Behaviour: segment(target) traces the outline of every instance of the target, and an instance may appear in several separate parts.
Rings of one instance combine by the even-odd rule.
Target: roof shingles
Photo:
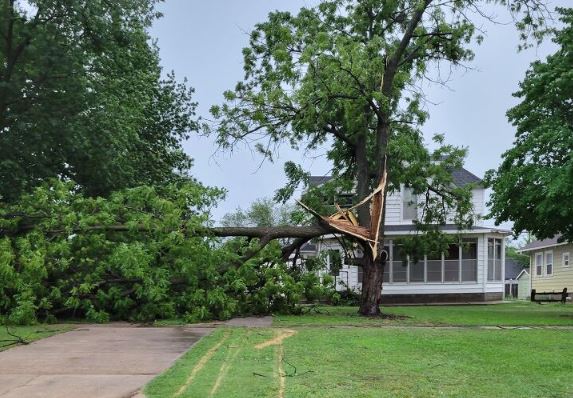
[[[535,250],[535,249],[548,247],[555,246],[563,243],[558,241],[561,237],[561,235],[557,235],[552,238],[545,239],[541,240],[537,240],[529,243],[524,246],[524,247],[519,250],[521,251],[528,251]]]

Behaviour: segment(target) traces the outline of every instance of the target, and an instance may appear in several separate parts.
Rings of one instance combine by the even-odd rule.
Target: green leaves
[[[9,322],[24,323],[59,317],[83,317],[94,322],[106,322],[113,319],[144,321],[164,318],[185,317],[190,320],[227,319],[238,314],[266,314],[273,311],[291,312],[298,303],[304,289],[302,280],[293,277],[281,258],[281,250],[276,242],[270,244],[248,262],[237,261],[245,252],[259,245],[256,239],[247,244],[244,239],[217,240],[208,236],[195,236],[196,231],[205,231],[210,224],[209,211],[224,192],[192,181],[155,187],[143,186],[115,192],[108,198],[90,198],[78,192],[75,183],[53,180],[21,198],[20,203],[11,205],[0,204],[0,220],[12,220],[1,227],[0,232],[6,236],[0,239],[0,314],[6,314]],[[269,199],[256,203],[248,212],[245,222],[268,226],[287,223],[291,214],[288,208],[276,209]]]
[[[0,22],[0,30],[5,34],[6,42],[0,49],[0,143],[0,201],[12,201],[50,178],[72,179],[89,195],[108,195],[114,190],[146,184],[159,184],[183,179],[191,166],[191,160],[182,150],[181,143],[197,126],[195,115],[196,104],[191,100],[192,90],[183,82],[178,82],[172,73],[162,79],[158,52],[146,30],[157,15],[154,9],[157,0],[126,0],[107,2],[79,0],[66,1],[36,0],[31,2],[22,1],[6,2]],[[23,11],[22,3],[32,3],[30,14]]]
[[[573,224],[570,220],[573,215],[573,209],[570,205],[573,201],[573,93],[573,9],[561,9],[559,12],[564,26],[562,30],[556,31],[554,41],[561,47],[556,53],[549,56],[545,62],[538,61],[533,63],[515,96],[521,99],[521,103],[509,110],[507,114],[508,118],[516,128],[516,139],[513,147],[503,154],[503,161],[499,169],[488,171],[487,182],[493,190],[490,202],[492,215],[497,222],[514,221],[513,231],[516,235],[528,230],[539,239],[546,238],[561,234],[564,240],[573,240]]]

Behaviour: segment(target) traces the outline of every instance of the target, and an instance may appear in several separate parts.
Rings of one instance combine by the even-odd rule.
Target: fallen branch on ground
[[[5,325],[6,330],[6,334],[14,338],[12,339],[6,339],[0,340],[0,342],[8,343],[9,344],[0,345],[0,348],[3,348],[8,347],[14,345],[27,345],[31,343],[22,337],[11,332],[9,329],[8,325]]]

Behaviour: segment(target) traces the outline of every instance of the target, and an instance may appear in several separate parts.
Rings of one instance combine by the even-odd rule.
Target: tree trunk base
[[[382,315],[382,313],[378,304],[362,304],[359,309],[359,314],[364,316],[377,317]]]
[[[383,265],[381,261],[374,261],[371,256],[368,256],[363,263],[363,278],[359,314],[363,316],[377,317],[381,315],[380,305],[382,288],[383,274]]]

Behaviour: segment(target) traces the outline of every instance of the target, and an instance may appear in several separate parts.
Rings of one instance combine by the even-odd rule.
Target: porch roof
[[[447,224],[439,226],[439,230],[447,234],[462,233],[462,234],[481,233],[495,233],[505,235],[510,235],[511,231],[506,230],[492,227],[478,226],[473,226],[473,227],[460,230],[456,224]],[[417,232],[415,225],[411,224],[405,224],[401,225],[385,225],[385,235],[403,235],[415,233]]]
[[[477,226],[467,229],[459,230],[457,225],[453,224],[446,224],[439,227],[440,231],[446,234],[465,234],[469,235],[474,234],[495,234],[505,236],[511,235],[512,231],[491,227]],[[413,224],[403,224],[401,225],[385,225],[385,236],[390,238],[398,236],[404,236],[417,233],[417,230]],[[334,238],[341,234],[331,234],[329,235],[325,235],[325,238]]]

